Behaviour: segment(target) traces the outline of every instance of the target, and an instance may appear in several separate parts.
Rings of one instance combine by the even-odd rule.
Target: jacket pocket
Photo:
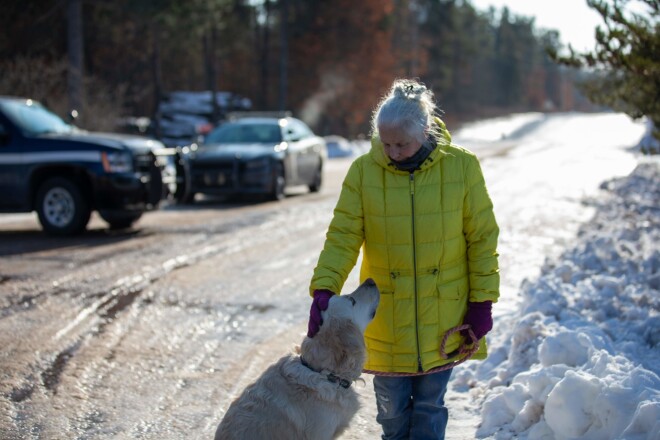
[[[373,340],[383,342],[387,344],[392,344],[394,341],[394,312],[395,308],[394,301],[394,290],[380,290],[380,302],[374,318],[367,328],[366,334]]]
[[[461,295],[458,288],[454,287],[444,287],[438,286],[437,290],[438,298],[442,301],[458,301]]]
[[[462,324],[467,307],[468,283],[466,277],[461,279],[440,285],[437,288],[438,299],[439,333],[438,337],[442,338],[447,331]],[[454,333],[447,342],[447,348],[456,348],[460,343],[460,338],[459,333]]]
[[[459,301],[462,297],[466,302],[469,290],[468,281],[467,277],[463,277],[456,280],[448,282],[442,283],[437,283],[437,293],[440,300],[455,301]]]

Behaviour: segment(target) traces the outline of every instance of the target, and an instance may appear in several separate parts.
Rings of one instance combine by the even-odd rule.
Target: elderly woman
[[[382,439],[443,439],[448,417],[444,397],[451,370],[455,357],[444,358],[439,351],[440,342],[450,330],[462,324],[468,324],[480,343],[474,359],[486,358],[484,335],[492,328],[491,306],[499,297],[499,277],[497,243],[499,231],[479,163],[474,153],[453,144],[444,123],[437,117],[433,94],[421,83],[410,80],[396,80],[375,111],[372,120],[372,147],[369,153],[356,159],[348,171],[310,286],[312,297],[308,335],[312,338],[322,324],[321,314],[331,296],[339,293],[363,248],[360,279],[374,278],[381,292],[381,302],[375,318],[364,335],[369,355],[365,368],[373,373],[378,413],[377,418],[383,429]],[[449,332],[444,352],[454,354],[462,344],[469,343],[465,333]]]

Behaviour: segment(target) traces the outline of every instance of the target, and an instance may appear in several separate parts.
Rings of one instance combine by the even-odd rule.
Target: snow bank
[[[509,138],[518,138],[535,129],[539,123],[545,122],[547,115],[543,113],[536,113],[532,112],[509,115],[498,118],[494,118],[465,124],[456,134],[454,141],[460,144],[471,145],[475,143],[488,142],[494,142]]]
[[[510,331],[499,344],[491,344],[489,360],[473,369],[460,370],[454,379],[455,386],[488,383],[483,393],[482,422],[476,435],[496,439],[609,439],[660,440],[660,269],[660,166],[658,160],[652,159],[639,165],[629,177],[607,181],[602,187],[610,192],[606,200],[592,201],[597,207],[596,215],[581,231],[575,246],[563,254],[557,261],[547,262],[538,280],[524,282],[521,289],[523,307]]]

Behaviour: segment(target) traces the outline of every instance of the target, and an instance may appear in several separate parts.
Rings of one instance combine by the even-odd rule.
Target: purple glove
[[[485,336],[492,328],[493,324],[491,311],[492,307],[492,301],[485,301],[483,302],[468,302],[468,306],[467,311],[463,320],[463,324],[470,325],[471,329],[478,340]],[[462,330],[461,333],[469,342],[471,339],[467,330]]]
[[[308,324],[308,331],[307,336],[311,338],[317,334],[323,321],[321,312],[327,310],[330,298],[335,294],[328,290],[314,290],[314,298],[310,308],[310,316]]]

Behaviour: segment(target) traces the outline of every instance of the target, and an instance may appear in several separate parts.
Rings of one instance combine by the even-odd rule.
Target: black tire
[[[181,184],[177,182],[177,183],[173,185],[176,188],[172,191],[171,189],[168,190],[169,196],[169,198],[175,202],[176,203],[183,203],[186,197],[186,191],[185,184],[181,183]]]
[[[176,180],[175,189],[169,193],[171,198],[176,204],[190,204],[194,202],[195,194],[189,192],[189,184],[187,174],[187,169],[184,165],[183,159],[178,156],[176,163]]]
[[[113,211],[99,211],[100,217],[110,225],[110,229],[117,230],[130,228],[143,214],[142,212],[135,212]]]
[[[43,229],[47,234],[66,236],[80,234],[85,230],[90,218],[91,212],[90,203],[77,183],[66,178],[54,177],[43,182],[37,191],[35,203],[35,209]]]
[[[276,164],[273,171],[271,192],[267,195],[270,200],[283,200],[285,197],[285,193],[286,181],[283,166],[280,164]]]
[[[308,185],[309,191],[313,193],[319,192],[322,185],[322,166],[318,166],[320,167],[317,169],[312,182]]]
[[[195,200],[195,193],[186,192],[182,192],[175,200],[176,200],[176,204],[185,205],[189,205],[194,204]]]
[[[150,153],[151,165],[149,169],[150,179],[148,187],[148,203],[157,208],[167,189],[163,182],[163,171],[159,165],[158,167],[157,161],[154,155]]]

